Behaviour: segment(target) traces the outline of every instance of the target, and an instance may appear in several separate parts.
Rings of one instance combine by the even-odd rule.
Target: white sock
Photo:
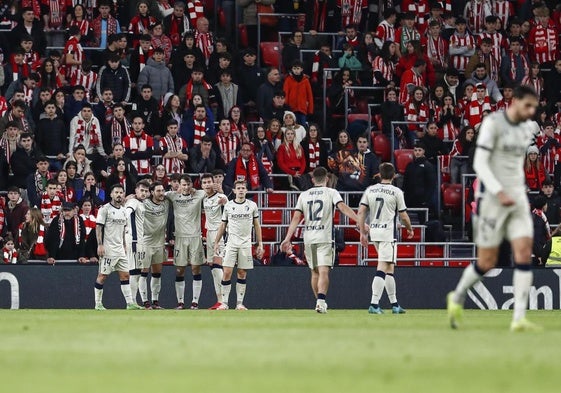
[[[530,288],[533,282],[533,272],[530,270],[524,270],[517,267],[514,271],[513,275],[514,303],[514,309],[513,320],[518,321],[524,318],[527,310],[528,304],[528,299]],[[525,267],[525,265],[521,265]]]
[[[151,293],[151,297],[152,301],[158,301],[161,288],[161,279],[160,275],[156,276],[152,275],[150,283]]]
[[[175,285],[176,295],[178,303],[184,303],[185,285],[184,277],[176,277]]]
[[[243,304],[244,299],[246,290],[246,281],[247,280],[243,279],[244,280],[238,279],[236,285],[237,304]]]
[[[223,272],[222,268],[214,267],[213,267],[211,271],[213,278],[214,285],[217,298],[218,301],[221,301],[222,291],[222,287],[221,283],[223,276]]]
[[[94,288],[94,292],[95,306],[100,305],[102,304],[103,292],[103,286],[99,284],[96,283],[96,285]]]
[[[200,274],[193,276],[193,280],[192,284],[193,294],[192,303],[199,303],[199,300],[202,288],[202,278]]]
[[[372,282],[372,291],[371,304],[374,305],[378,306],[379,304],[380,299],[383,293],[385,285],[385,277],[386,277],[385,273],[381,271],[377,271],[375,276]]]
[[[141,299],[143,303],[147,301],[148,301],[147,284],[147,277],[142,275],[139,277],[138,289],[140,293]]]
[[[130,282],[131,296],[133,300],[133,302],[136,302],[137,295],[138,291],[140,275],[136,274],[132,274],[131,276],[130,274]]]
[[[120,284],[121,290],[121,291],[126,301],[126,303],[127,305],[133,303],[130,284],[128,280],[124,281],[121,281],[121,286]]]
[[[482,280],[483,276],[482,272],[477,269],[475,264],[470,264],[463,272],[462,276],[456,287],[454,294],[453,301],[463,305],[465,302],[467,291],[476,283]]]
[[[228,304],[229,296],[230,298],[231,285],[231,281],[222,281],[222,303],[224,304]]]
[[[385,281],[385,287],[389,300],[392,305],[397,304],[396,290],[396,286],[395,279],[393,275],[394,274],[386,274]]]

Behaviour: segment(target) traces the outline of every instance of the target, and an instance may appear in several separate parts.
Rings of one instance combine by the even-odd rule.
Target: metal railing
[[[314,54],[319,50],[315,49],[301,49],[299,52],[300,57],[300,61],[304,63],[304,55],[307,54]],[[341,50],[333,50],[333,54],[343,53],[342,52]]]
[[[324,132],[327,130],[327,85],[328,75],[331,75],[331,80],[333,77],[332,73],[335,72],[340,71],[340,68],[324,68],[323,71],[322,79],[322,83],[323,89],[322,88],[323,100],[323,123],[322,125]]]
[[[437,211],[441,212],[442,202],[442,189],[441,191],[442,183],[442,166],[441,161],[443,156],[438,156],[437,159],[437,188],[438,192],[437,207]],[[469,157],[467,156],[453,156],[455,157],[450,157],[449,167],[449,171],[451,168],[453,158],[454,159],[469,159]],[[464,188],[462,185],[462,189]],[[465,205],[463,208],[465,209]]]
[[[331,37],[332,45],[331,44],[332,51],[335,51],[337,47],[339,39],[342,37],[339,33],[322,32],[318,32],[314,35],[313,35],[308,32],[302,32],[306,37],[306,35],[316,37],[314,36],[325,37]],[[278,40],[279,44],[282,44],[282,37],[285,36],[289,36],[293,34],[293,32],[279,31],[278,34]]]
[[[382,91],[386,89],[383,87],[374,86],[370,87],[366,86],[345,86],[344,91],[344,98],[345,108],[344,106],[345,114],[345,128],[349,127],[348,126],[349,104],[349,92],[352,91],[373,91],[371,92]],[[370,116],[369,117],[369,124],[371,123]]]
[[[393,152],[395,152],[396,148],[395,143],[395,127],[401,125],[408,127],[402,132],[409,132],[408,125],[426,125],[427,123],[428,122],[423,122],[401,121],[392,121],[391,124],[391,137],[390,139],[392,151],[392,155],[391,160],[392,164],[395,164],[395,158]]]
[[[468,184],[472,182],[477,176],[474,174],[462,174],[461,185],[462,183],[462,237],[464,240],[467,236],[466,231],[466,206],[467,202],[466,193],[465,191],[468,186]]]
[[[261,24],[261,18],[264,17],[278,17],[276,18],[284,17],[297,18],[301,17],[305,17],[305,14],[301,13],[297,14],[277,13],[258,13],[257,16],[257,62],[259,69],[261,66],[261,47],[260,49],[262,29]],[[279,51],[279,65],[282,65],[282,53],[283,52]],[[280,38],[279,41],[280,43]]]

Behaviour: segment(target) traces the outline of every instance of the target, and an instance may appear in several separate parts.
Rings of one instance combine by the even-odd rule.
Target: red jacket
[[[286,95],[286,104],[295,112],[300,112],[306,114],[312,114],[314,111],[314,100],[312,92],[311,85],[307,76],[303,76],[301,80],[297,81],[291,74],[285,80],[283,89]]]
[[[400,78],[405,71],[411,69],[414,65],[417,59],[418,58],[416,54],[406,54],[400,58],[396,68],[396,75]],[[422,58],[427,64],[426,70],[423,76],[425,83],[429,85],[424,87],[434,87],[436,80],[435,71],[431,61],[427,56],[423,54]]]
[[[276,157],[277,159],[277,164],[279,168],[282,172],[290,175],[294,175],[297,173],[302,174],[306,172],[306,161],[303,150],[301,151],[301,155],[298,159],[294,146],[292,145],[287,146],[284,144],[279,147]]]
[[[528,170],[525,166],[525,171],[526,181],[528,188],[532,191],[540,191],[543,183],[546,179],[546,174],[545,169],[541,163],[537,167],[533,165]]]

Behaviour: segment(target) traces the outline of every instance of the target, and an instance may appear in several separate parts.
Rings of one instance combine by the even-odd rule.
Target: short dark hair
[[[34,137],[35,136],[31,133],[29,132],[25,132],[20,135],[20,140],[23,139],[31,138],[32,140]]]
[[[213,140],[210,136],[206,135],[204,135],[201,139],[201,143],[211,143],[212,145]]]
[[[58,180],[54,178],[50,178],[52,179],[48,179],[46,184],[48,185],[46,186],[51,185],[58,185]]]
[[[187,174],[182,174],[180,177],[180,181],[183,180],[187,182],[188,183],[192,183],[192,181],[191,177]]]
[[[535,209],[541,209],[547,204],[547,200],[545,196],[539,195],[535,197],[532,204]]]
[[[528,96],[538,99],[538,96],[536,92],[533,88],[533,87],[525,85],[517,85],[513,90],[513,98],[518,99],[522,99]]]
[[[213,179],[213,175],[210,173],[205,173],[201,175],[200,179],[201,181],[207,178]]]
[[[36,159],[36,163],[45,162],[49,162],[49,159],[45,156],[40,156]]]
[[[77,168],[77,162],[73,160],[69,160],[71,161],[67,161],[64,166],[64,169],[69,169],[67,168],[71,167]]]
[[[149,188],[150,192],[152,192],[154,191],[156,187],[160,186],[164,186],[162,182],[158,181],[155,181],[151,183]]]
[[[384,180],[392,180],[395,176],[395,168],[391,163],[387,162],[386,163],[382,163],[379,167],[379,171],[381,179]]]
[[[20,189],[16,186],[10,186],[9,188],[8,186],[7,192],[17,192],[18,194],[22,194],[21,193]]]
[[[135,188],[137,188],[141,186],[143,186],[149,189],[150,187],[150,181],[147,179],[143,179],[139,181],[136,184]]]
[[[222,175],[220,176],[225,176],[225,174],[224,170],[220,169],[214,169],[211,173],[213,177],[215,176]]]
[[[113,184],[110,188],[110,194],[112,193],[114,189],[119,188],[123,190],[124,190],[123,184],[122,186],[120,183],[116,183],[118,184]]]
[[[163,48],[159,47],[158,47],[153,50],[153,54],[158,53],[164,54],[165,52]]]
[[[542,183],[542,187],[545,186],[554,186],[554,182],[550,179],[545,179]]]
[[[152,90],[152,86],[149,84],[144,84],[143,86],[142,84],[141,91],[145,89],[149,89]]]
[[[327,177],[328,173],[327,169],[321,166],[315,168],[312,174],[313,177],[316,182],[320,182],[320,183],[325,181]]]
[[[12,103],[12,107],[18,107],[25,110],[27,107],[25,101],[21,100],[16,100]]]
[[[141,36],[140,34],[139,40],[142,41],[146,41],[150,42],[151,40],[151,36],[148,34],[142,34]]]

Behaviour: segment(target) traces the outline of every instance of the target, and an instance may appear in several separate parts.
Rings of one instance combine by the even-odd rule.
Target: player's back
[[[169,207],[169,201],[165,200],[159,204],[155,203],[150,199],[144,200],[145,213],[144,226],[144,243],[146,247],[163,247],[165,242],[165,237]]]
[[[341,194],[334,189],[323,186],[318,187],[314,187],[300,194],[296,206],[296,210],[299,210],[304,215],[304,242],[308,244],[316,244],[329,243],[333,241],[333,215],[334,209],[338,203],[342,202]]]
[[[360,204],[366,206],[369,210],[370,234],[371,240],[376,241],[394,241],[396,234],[396,222],[398,213],[406,210],[403,192],[398,188],[390,184],[380,183],[367,188],[361,200]]]
[[[108,257],[125,256],[124,241],[124,234],[127,221],[126,217],[125,208],[121,206],[117,207],[113,206],[111,203],[107,203],[99,209],[96,223],[103,225],[103,245],[105,249],[105,255]]]
[[[144,226],[145,210],[143,202],[136,198],[132,198],[127,201],[125,205],[125,209],[127,218],[127,222],[126,233],[125,231],[127,245],[132,245],[134,242],[137,245],[142,245],[144,240]]]
[[[202,201],[205,196],[204,190],[197,190],[192,194],[184,195],[177,192],[171,192],[166,194],[173,204],[174,219],[175,231],[174,230],[175,237],[201,237],[201,223]]]
[[[484,119],[480,128],[477,143],[478,149],[485,149],[491,152],[489,160],[489,166],[493,174],[501,184],[506,192],[510,194],[525,194],[526,190],[526,183],[524,169],[524,161],[526,156],[527,150],[533,139],[536,131],[536,127],[534,121],[527,121],[516,124],[512,123],[507,119],[506,112],[497,112],[489,115]],[[476,151],[474,167],[477,168],[478,155]],[[485,178],[480,175],[479,180],[485,185]]]

